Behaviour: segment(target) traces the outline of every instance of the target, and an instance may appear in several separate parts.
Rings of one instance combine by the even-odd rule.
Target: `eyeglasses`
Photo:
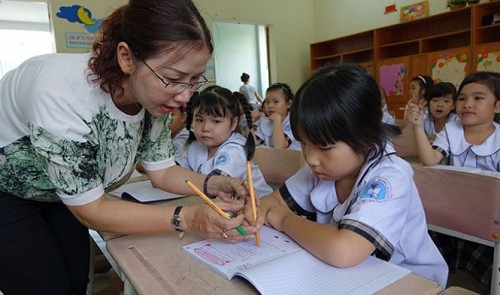
[[[173,93],[180,93],[187,89],[190,89],[191,91],[195,91],[199,89],[207,83],[208,81],[206,77],[202,75],[200,76],[199,81],[191,83],[185,82],[168,81],[168,82],[164,81],[167,79],[161,77],[158,73],[149,66],[145,61],[141,59],[141,60],[153,73],[165,86],[165,88],[168,92]]]

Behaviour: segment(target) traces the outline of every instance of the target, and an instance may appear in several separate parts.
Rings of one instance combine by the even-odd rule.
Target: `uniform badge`
[[[363,201],[381,201],[385,199],[388,195],[389,190],[387,182],[383,179],[376,179],[378,180],[371,181],[364,187],[359,196],[359,198]]]
[[[224,165],[228,163],[229,163],[229,158],[227,154],[224,153],[222,154],[218,157],[216,161],[216,165]]]

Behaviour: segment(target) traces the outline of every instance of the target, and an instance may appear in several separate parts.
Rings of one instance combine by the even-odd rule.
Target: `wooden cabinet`
[[[455,84],[459,84],[460,80],[467,74],[476,69],[487,69],[500,71],[500,23],[492,24],[483,24],[485,18],[491,19],[495,13],[500,13],[500,0],[471,6],[413,21],[380,28],[344,37],[310,44],[311,71],[328,64],[351,62],[359,63],[368,68],[379,83],[384,82],[389,77],[383,75],[388,73],[388,66],[403,63],[406,71],[403,86],[403,93],[394,90],[394,95],[388,94],[388,101],[389,109],[396,113],[396,118],[402,118],[403,113],[400,109],[407,99],[409,80],[418,75],[428,75],[437,80],[449,80]]]

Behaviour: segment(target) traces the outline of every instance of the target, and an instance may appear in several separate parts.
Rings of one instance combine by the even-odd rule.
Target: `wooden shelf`
[[[482,24],[483,18],[500,12],[500,0],[479,4],[405,23],[397,24],[339,38],[316,43],[310,44],[311,70],[314,70],[324,65],[333,63],[354,62],[358,63],[369,68],[374,77],[378,80],[379,67],[389,64],[401,64],[405,66],[404,96],[390,97],[388,101],[392,110],[397,107],[406,103],[409,80],[414,76],[423,74],[433,76],[430,60],[437,55],[461,53],[470,61],[465,68],[466,74],[475,69],[478,63],[477,56],[483,52],[495,52],[500,50],[500,23],[486,25]]]

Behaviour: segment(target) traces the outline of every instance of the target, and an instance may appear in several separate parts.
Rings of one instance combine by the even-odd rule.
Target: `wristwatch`
[[[182,238],[184,233],[184,232],[182,229],[182,220],[179,214],[183,206],[177,206],[174,211],[173,216],[171,221],[171,225],[175,230],[179,232],[179,238]]]

